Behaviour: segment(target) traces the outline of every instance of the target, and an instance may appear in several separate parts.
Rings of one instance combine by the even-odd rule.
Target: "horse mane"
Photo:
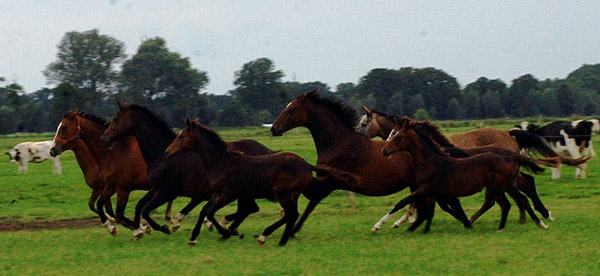
[[[433,123],[429,120],[422,122],[417,122],[416,124],[419,129],[425,134],[429,137],[440,146],[443,147],[456,147],[455,145],[450,142],[446,136],[442,134],[441,129],[439,126]]]
[[[235,154],[235,152],[231,152],[228,150],[228,146],[226,142],[214,131],[204,126],[196,121],[192,121],[195,126],[201,133],[209,142],[210,143],[215,146],[218,151],[221,151],[228,154]]]
[[[125,106],[124,105],[123,110],[130,110],[137,111],[143,114],[147,117],[158,126],[159,130],[163,132],[171,134],[174,139],[176,135],[175,133],[165,119],[164,119],[148,109],[147,107],[137,104],[129,104]]]
[[[313,91],[304,94],[308,100],[315,104],[319,104],[323,106],[334,114],[343,124],[345,126],[353,131],[355,130],[355,126],[360,116],[357,110],[353,107],[342,100],[331,96],[324,96],[320,95],[317,91]]]
[[[109,124],[110,123],[103,118],[94,114],[88,113],[85,111],[80,111],[82,110],[78,111],[71,111],[64,114],[63,118],[66,118],[73,115],[77,115],[83,118],[85,118],[93,122],[106,128]]]
[[[437,142],[436,143],[430,135],[429,131],[435,130],[439,135],[439,127],[433,124],[429,121],[423,122],[409,121],[409,127],[414,131],[415,131],[424,143],[426,145],[435,153],[442,156],[450,156]],[[421,124],[426,125],[426,127],[422,127]],[[424,132],[422,128],[426,130]]]

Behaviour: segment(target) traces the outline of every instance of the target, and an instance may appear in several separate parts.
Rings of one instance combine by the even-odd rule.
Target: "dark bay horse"
[[[175,216],[173,230],[177,230],[180,221],[194,208],[203,201],[210,199],[213,193],[206,181],[206,167],[199,155],[192,152],[184,152],[169,159],[165,158],[165,151],[169,144],[175,139],[176,135],[162,118],[145,107],[135,104],[125,105],[118,103],[119,109],[112,120],[102,137],[103,143],[108,146],[119,139],[129,136],[137,139],[143,158],[148,165],[150,180],[152,184],[152,189],[140,199],[136,206],[134,222],[139,222],[141,216],[146,219],[153,229],[169,234],[171,231],[167,225],[160,226],[150,216],[150,212],[163,204],[180,196],[190,197],[191,201],[182,211]],[[256,141],[247,139],[242,139],[227,144],[230,149],[246,154],[259,155],[273,153],[273,151]],[[225,217],[227,221],[234,220],[236,214]],[[133,235],[142,235],[142,229],[138,229]]]
[[[186,128],[180,132],[176,138],[166,151],[167,156],[173,156],[182,151],[194,151],[200,155],[207,169],[210,186],[214,192],[212,199],[203,207],[189,243],[194,245],[200,231],[202,218],[207,217],[212,222],[225,239],[237,233],[236,228],[249,215],[258,211],[258,206],[254,199],[264,198],[278,202],[284,210],[284,216],[276,222],[265,229],[259,239],[259,245],[262,245],[273,232],[285,224],[285,230],[278,245],[285,245],[292,234],[294,224],[298,217],[297,202],[299,197],[313,182],[312,172],[329,173],[328,169],[315,167],[309,164],[302,158],[294,153],[286,152],[281,152],[257,156],[250,156],[230,151],[226,143],[220,138],[218,134],[200,124],[197,120],[192,122],[186,119]],[[238,216],[228,231],[216,223],[214,216],[215,211],[238,199]],[[355,182],[348,181],[350,186]]]
[[[151,186],[147,172],[147,166],[142,157],[137,142],[133,137],[121,140],[110,149],[105,147],[101,144],[100,137],[107,127],[108,123],[104,119],[82,111],[71,111],[66,114],[60,123],[51,153],[57,155],[68,149],[74,149],[80,157],[85,151],[81,147],[75,148],[78,142],[82,142],[100,170],[101,175],[105,182],[100,198],[96,202],[96,209],[105,228],[115,236],[116,228],[108,221],[103,208],[109,201],[111,196],[116,193],[117,197],[116,218],[122,225],[132,229],[140,228],[139,222],[135,223],[123,215],[125,211],[130,193],[134,190],[149,190]],[[93,162],[87,162],[82,168],[84,175],[95,169]]]
[[[83,141],[79,139],[77,125],[68,125],[71,121],[63,118],[63,120],[59,123],[55,137],[50,151],[50,155],[57,156],[68,149],[73,151],[77,162],[83,174],[85,182],[92,190],[88,204],[90,210],[97,214],[99,214],[96,208],[96,201],[104,189],[106,184],[101,172],[100,167],[89,151],[87,147]],[[107,219],[112,222],[116,222],[115,217],[110,198],[106,200],[105,206]]]
[[[506,155],[517,153],[522,149],[535,149],[540,152],[546,153],[547,158],[533,159],[539,164],[547,165],[553,167],[560,166],[555,159],[567,165],[578,165],[586,160],[577,160],[556,156],[552,149],[547,145],[541,137],[517,130],[506,131],[488,128],[489,129],[480,129],[458,134],[447,136],[452,143],[451,146],[439,144],[444,147],[458,147],[460,151],[464,151],[471,155],[491,151],[497,154]],[[396,116],[386,114],[363,106],[364,114],[356,127],[357,132],[365,135],[370,138],[379,137],[386,140],[401,118]],[[543,204],[537,193],[535,185],[535,179],[531,176],[521,172],[516,183],[517,187],[531,199],[535,207],[543,217],[548,219],[553,220],[551,214]],[[520,208],[520,218],[521,222],[525,222],[525,210]],[[406,219],[404,217],[393,225],[398,225]],[[451,155],[457,152],[455,150],[448,150]],[[456,145],[454,141],[460,142]]]
[[[501,206],[502,214],[499,230],[504,229],[510,205],[505,196],[505,192],[510,194],[520,206],[528,212],[535,224],[544,229],[549,227],[536,217],[527,200],[512,184],[516,179],[520,165],[536,173],[544,170],[530,159],[519,154],[504,156],[489,152],[462,158],[453,158],[442,148],[426,134],[422,133],[417,123],[411,120],[405,120],[398,128],[398,132],[382,149],[383,155],[389,156],[397,152],[409,152],[418,168],[416,172],[418,184],[418,188],[407,197],[401,200],[388,214],[389,216],[412,202],[423,202],[438,196],[452,196],[463,197],[477,193],[486,187],[486,198],[492,198]],[[431,209],[425,231],[429,229],[433,213]],[[420,224],[419,217],[415,223]]]
[[[278,116],[271,127],[271,131],[274,136],[281,136],[284,132],[297,127],[307,127],[312,135],[318,156],[317,165],[326,166],[354,174],[360,177],[360,183],[347,189],[348,190],[369,196],[383,196],[393,194],[415,184],[415,167],[411,156],[407,153],[400,153],[389,158],[384,157],[380,152],[386,142],[371,140],[355,131],[354,126],[359,114],[353,108],[339,100],[319,96],[316,90],[311,92],[303,94],[291,102],[287,106]],[[330,194],[333,190],[322,189],[312,198],[302,216],[295,227],[297,233],[306,219],[320,201]],[[461,208],[457,208],[462,214],[446,210],[452,215],[461,221],[467,227],[471,226]],[[454,205],[459,204],[457,199],[449,199]]]

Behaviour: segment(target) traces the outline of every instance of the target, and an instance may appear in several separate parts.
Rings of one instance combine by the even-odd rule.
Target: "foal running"
[[[502,214],[499,230],[504,229],[510,205],[504,193],[508,192],[516,201],[518,205],[526,210],[531,216],[533,212],[526,199],[518,191],[513,184],[518,174],[520,166],[524,166],[534,172],[540,172],[544,170],[527,158],[519,155],[507,156],[502,156],[492,153],[486,153],[464,158],[452,158],[429,137],[421,132],[414,121],[408,119],[398,126],[398,132],[382,149],[383,154],[388,156],[393,153],[402,151],[409,152],[413,158],[417,169],[417,189],[407,197],[401,200],[388,215],[392,214],[412,202],[425,202],[439,196],[451,196],[462,197],[474,194],[486,187],[486,198],[492,198],[501,206]],[[539,227],[546,229],[548,228],[541,220],[533,215],[532,218]],[[427,231],[431,222],[431,217],[428,217]],[[430,215],[434,215],[431,210]]]
[[[281,219],[265,229],[259,239],[259,246],[265,243],[267,236],[286,223],[285,231],[278,245],[285,245],[292,233],[293,227],[298,217],[297,203],[299,195],[312,184],[313,178],[312,171],[332,175],[330,169],[316,168],[294,153],[282,152],[259,156],[251,156],[243,155],[228,150],[227,145],[215,132],[203,126],[197,121],[190,121],[186,119],[187,128],[180,132],[176,138],[166,151],[168,157],[182,151],[194,151],[200,155],[207,169],[210,185],[214,193],[210,201],[203,207],[189,243],[195,245],[203,220],[206,215],[224,239],[237,234],[236,228],[249,215],[259,211],[254,199],[265,198],[273,201],[277,200],[286,213]],[[238,215],[228,230],[222,228],[216,221],[214,217],[215,212],[237,199],[238,201]]]

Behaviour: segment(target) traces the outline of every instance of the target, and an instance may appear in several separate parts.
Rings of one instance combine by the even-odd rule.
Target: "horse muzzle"
[[[272,126],[270,129],[272,136],[276,136],[277,137],[282,136],[283,133],[279,130],[276,128]]]

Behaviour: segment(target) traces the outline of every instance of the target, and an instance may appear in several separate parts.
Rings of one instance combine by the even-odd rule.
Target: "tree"
[[[243,65],[241,70],[235,72],[235,79],[234,83],[237,87],[229,93],[234,97],[237,98],[241,104],[245,105],[250,113],[259,112],[266,109],[270,114],[278,114],[283,108],[288,101],[288,97],[284,88],[281,80],[284,74],[281,70],[275,70],[275,66],[271,60],[267,58],[260,58]]]
[[[573,95],[571,91],[567,85],[561,85],[558,90],[558,96],[557,94],[558,99],[560,114],[562,116],[569,116],[573,113],[575,108],[574,105],[574,99]]]
[[[200,90],[204,88],[208,82],[207,73],[192,68],[188,58],[181,57],[179,53],[169,52],[164,39],[157,37],[143,42],[138,49],[137,53],[124,63],[121,75],[123,86],[123,97],[137,103],[143,104],[166,116],[168,121],[175,126],[183,126],[183,118],[195,118],[202,107],[196,104],[207,103],[200,101]]]
[[[93,93],[89,100],[93,103],[87,107],[93,111],[102,109],[102,102],[115,86],[118,74],[115,70],[116,66],[126,57],[123,42],[109,36],[100,34],[96,28],[91,30],[82,32],[67,32],[60,42],[58,46],[57,60],[47,66],[43,72],[46,77],[49,84],[69,83],[78,89]]]

